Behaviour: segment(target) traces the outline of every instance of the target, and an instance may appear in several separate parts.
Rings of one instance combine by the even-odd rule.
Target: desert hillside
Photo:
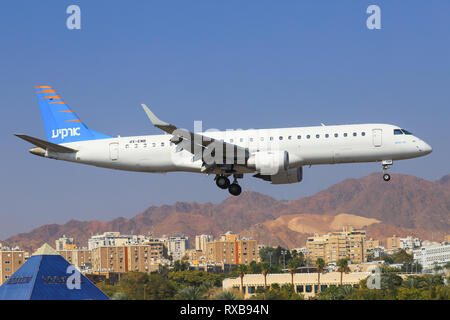
[[[54,240],[65,234],[75,238],[80,246],[87,246],[87,240],[91,235],[111,231],[119,231],[123,233],[146,234],[153,233],[156,237],[164,234],[183,233],[191,237],[203,233],[212,234],[217,236],[229,230],[246,235],[251,235],[261,243],[274,245],[280,244],[292,247],[303,246],[307,235],[315,232],[322,233],[339,229],[348,224],[358,227],[367,226],[369,236],[381,238],[396,234],[400,236],[414,234],[426,239],[442,240],[443,236],[450,233],[450,174],[434,182],[408,175],[393,174],[390,183],[383,182],[378,172],[359,179],[347,179],[312,196],[290,201],[279,201],[269,196],[246,190],[240,197],[231,197],[218,204],[177,202],[173,205],[152,206],[130,219],[120,218],[105,222],[72,220],[62,225],[55,224],[42,226],[27,233],[22,233],[1,242],[13,246],[18,246],[31,251],[46,242],[53,244]]]

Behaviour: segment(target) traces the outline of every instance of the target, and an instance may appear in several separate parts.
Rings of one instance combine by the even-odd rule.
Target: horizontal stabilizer
[[[36,138],[29,136],[20,134],[16,134],[14,135],[41,148],[50,150],[55,152],[62,153],[73,153],[79,151],[77,150],[49,142]]]

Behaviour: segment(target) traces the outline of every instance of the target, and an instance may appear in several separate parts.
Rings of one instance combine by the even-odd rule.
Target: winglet
[[[141,105],[143,108],[148,117],[153,124],[153,125],[157,127],[160,126],[170,126],[170,124],[159,119],[145,104],[141,104]]]
[[[154,126],[170,134],[172,134],[177,128],[173,125],[169,123],[163,121],[158,118],[145,104],[141,104],[141,105],[145,112],[148,117]]]

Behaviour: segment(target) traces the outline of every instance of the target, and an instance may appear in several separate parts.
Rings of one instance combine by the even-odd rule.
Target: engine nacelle
[[[289,164],[289,153],[286,151],[260,151],[250,156],[247,162],[247,166],[252,169],[254,169],[259,173],[263,175],[275,175],[280,172],[288,170]]]
[[[300,168],[293,168],[285,171],[281,171],[278,173],[274,175],[266,175],[258,174],[254,175],[254,177],[262,179],[266,181],[271,181],[272,184],[284,184],[297,183],[302,181],[302,167],[298,167]]]

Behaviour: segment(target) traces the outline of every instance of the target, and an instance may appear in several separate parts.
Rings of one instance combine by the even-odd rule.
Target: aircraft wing
[[[176,126],[161,120],[144,104],[142,104],[143,109],[154,126],[172,135],[171,142],[177,145],[176,151],[179,152],[183,150],[186,150],[193,154],[193,161],[202,159],[204,163],[203,171],[212,171],[218,168],[220,169],[230,165],[245,165],[250,153],[248,149],[203,135],[198,133],[191,132],[187,130],[178,128]]]

